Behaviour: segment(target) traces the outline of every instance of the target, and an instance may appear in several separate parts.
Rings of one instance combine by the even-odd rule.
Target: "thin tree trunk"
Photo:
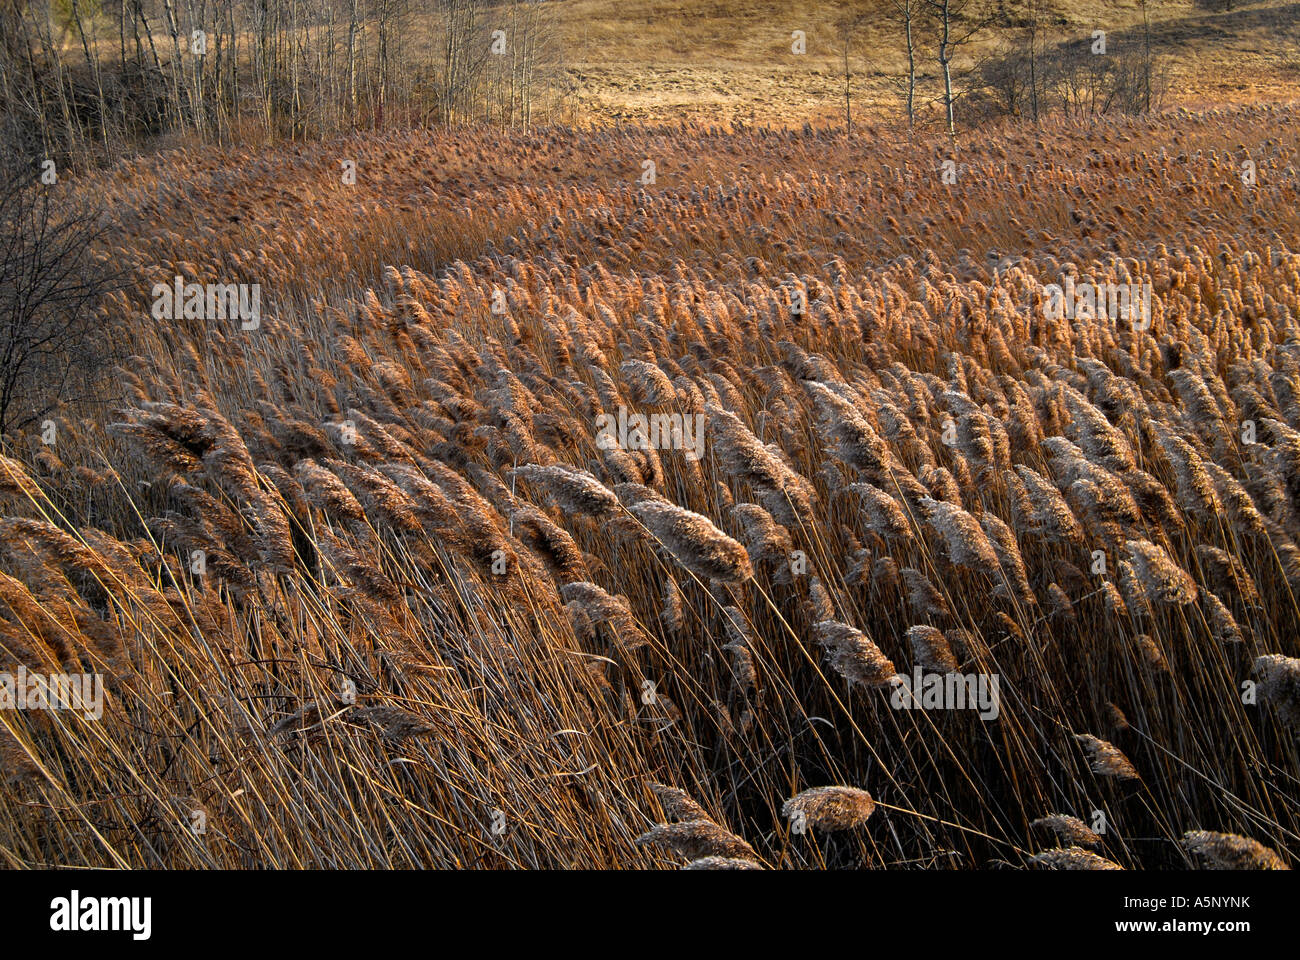
[[[354,130],[357,125],[358,98],[357,81],[357,66],[356,62],[358,19],[358,0],[351,0],[348,36],[348,95],[350,107],[350,124]]]
[[[1031,0],[1029,7],[1029,56],[1031,109],[1035,125],[1039,125],[1039,108],[1038,91],[1036,75],[1036,37],[1038,21],[1038,11],[1037,0]]]
[[[1144,78],[1145,112],[1149,113],[1151,109],[1151,68],[1150,33],[1147,0],[1140,0],[1143,17],[1144,33],[1144,51],[1143,66]]]
[[[948,133],[950,137],[955,137],[955,127],[953,93],[951,74],[951,62],[952,54],[950,46],[951,24],[951,17],[950,0],[942,0],[941,8],[942,14],[942,29],[939,49],[940,53],[939,58],[942,68],[944,83],[944,100]]]
[[[92,57],[82,20],[77,0],[71,0],[70,9],[78,34],[89,74],[95,84],[97,92],[99,123],[102,142],[106,149],[108,145],[107,118],[107,107],[104,95],[102,80],[97,57]]]
[[[846,137],[851,136],[851,125],[852,121],[851,108],[851,91],[850,82],[851,76],[849,58],[850,41],[847,30],[851,28],[846,27],[846,33],[843,46],[844,94],[846,122]]]
[[[913,128],[915,113],[914,109],[916,81],[915,46],[913,34],[913,0],[904,0],[905,5],[904,10],[908,68],[907,113],[908,126]]]

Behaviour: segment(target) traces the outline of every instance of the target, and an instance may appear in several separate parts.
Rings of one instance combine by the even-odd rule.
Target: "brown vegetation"
[[[119,412],[109,420],[65,409],[56,446],[19,436],[0,466],[0,669],[99,671],[109,678],[104,718],[0,710],[0,847],[7,865],[203,866],[974,867],[1002,864],[1098,868],[1286,864],[1300,851],[1295,735],[1300,573],[1300,218],[1294,109],[1262,106],[1000,132],[965,150],[957,184],[941,181],[944,140],[906,146],[873,127],[845,137],[699,130],[470,132],[358,138],[260,155],[179,153],[130,163],[76,186],[108,197],[125,225],[111,252],[133,279],[101,312],[127,354]],[[1042,289],[1064,276],[1153,285],[1152,324],[1044,318]],[[184,279],[262,284],[261,324],[150,317],[151,288]],[[1001,714],[893,708],[892,675],[953,670],[1001,678]],[[595,422],[618,409],[704,417],[704,451],[599,449]],[[339,183],[339,158],[357,160],[357,185]],[[644,158],[657,160],[657,182],[639,183]]]

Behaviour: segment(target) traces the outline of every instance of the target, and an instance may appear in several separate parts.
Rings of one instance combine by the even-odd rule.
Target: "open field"
[[[126,360],[111,410],[60,410],[53,444],[25,433],[0,463],[0,670],[103,673],[108,687],[100,721],[69,711],[0,712],[0,864],[160,867],[627,867],[726,866],[890,868],[1288,866],[1300,855],[1300,606],[1300,186],[1296,107],[1266,103],[985,131],[962,146],[865,125],[853,134],[640,127],[390,133],[264,150],[171,152],[124,163],[67,186],[109,202],[123,226],[104,252],[130,280],[102,309]],[[182,282],[258,284],[260,317],[157,319],[158,289]],[[1147,288],[1150,319],[1053,317],[1049,289],[1067,280]],[[984,709],[900,709],[900,676],[997,678]],[[678,418],[681,443],[599,445],[600,418],[623,410]]]
[[[766,0],[729,0],[713,3],[670,0],[571,0],[555,5],[570,75],[577,86],[576,115],[589,122],[654,122],[688,119],[708,124],[742,122],[781,126],[843,121],[842,31],[835,24],[845,5],[828,2],[790,4]],[[1295,3],[1236,4],[1232,11],[1211,12],[1187,0],[1151,4],[1151,45],[1167,59],[1172,78],[1168,103],[1200,107],[1221,103],[1295,98],[1300,80],[1300,34]],[[855,110],[876,118],[899,117],[906,64],[902,27],[892,21],[888,3],[856,4],[868,17],[854,33],[850,54]],[[1137,1],[1069,3],[1054,0],[1040,5],[1043,49],[1105,29],[1112,46],[1142,42],[1142,11]],[[1022,25],[1024,3],[1006,3],[1013,27],[988,27],[959,56],[959,67],[997,54]],[[922,95],[932,101],[939,95],[933,28],[923,25],[917,29]],[[806,32],[807,54],[792,55],[791,34],[795,29]]]

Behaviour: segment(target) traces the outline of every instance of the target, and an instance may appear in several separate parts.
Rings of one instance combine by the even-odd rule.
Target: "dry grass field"
[[[842,30],[836,26],[845,5],[825,0],[793,5],[775,0],[728,0],[702,3],[691,0],[572,0],[555,6],[570,73],[576,85],[575,116],[592,123],[693,120],[707,124],[754,123],[784,127],[843,119]],[[1300,80],[1300,34],[1294,2],[1235,3],[1232,10],[1210,11],[1189,0],[1170,0],[1150,4],[1151,43],[1166,59],[1171,78],[1167,99],[1170,104],[1200,107],[1222,103],[1295,98]],[[850,55],[854,110],[878,119],[899,116],[906,63],[902,27],[891,21],[890,4],[881,0],[853,6],[867,15],[854,32]],[[1098,28],[1106,31],[1112,45],[1139,44],[1142,39],[1142,10],[1137,0],[1068,2],[1049,0],[1040,4],[1042,50],[1088,37]],[[940,95],[932,27],[917,28],[921,94],[931,102]],[[959,68],[1001,54],[1009,30],[999,27],[983,30],[958,56]],[[795,29],[807,34],[807,52],[800,57],[792,54],[791,35]],[[1023,22],[1024,3],[1007,2],[1014,33]]]
[[[0,865],[141,867],[1060,868],[1286,867],[1300,855],[1300,480],[1300,112],[1264,103],[982,131],[955,154],[948,140],[865,125],[852,134],[712,130],[702,126],[408,132],[244,151],[182,150],[129,161],[67,187],[108,201],[123,226],[101,253],[130,277],[101,312],[124,356],[111,411],[59,410],[56,443],[18,436],[0,465],[0,669],[104,674],[103,719],[68,711],[0,711]],[[154,319],[155,288],[183,282],[259,284],[261,320]],[[1150,321],[1053,317],[1047,287],[1079,282],[1150,285]],[[995,716],[968,709],[899,709],[900,676],[997,678]],[[602,416],[624,410],[700,427],[658,450],[597,444]],[[617,37],[593,15],[589,50],[637,56],[626,2]],[[636,98],[610,81],[602,96],[637,115]],[[756,49],[757,9],[735,57]],[[701,15],[690,35],[726,41]]]

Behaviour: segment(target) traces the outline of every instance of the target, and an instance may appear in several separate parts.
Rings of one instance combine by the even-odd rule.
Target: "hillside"
[[[733,0],[699,3],[688,0],[565,0],[555,6],[580,118],[594,122],[656,122],[686,118],[705,123],[734,122],[797,126],[806,120],[841,122],[843,115],[843,31],[835,25],[846,9],[866,17],[852,35],[850,62],[855,110],[879,117],[898,117],[906,65],[903,33],[886,2],[789,4],[768,0]],[[1198,107],[1227,102],[1296,98],[1300,58],[1296,3],[1286,2],[1234,4],[1232,10],[1210,11],[1190,0],[1169,0],[1150,4],[1151,42],[1158,55],[1167,58],[1172,76],[1167,102]],[[1106,30],[1111,49],[1142,42],[1142,8],[1136,0],[1072,3],[1050,0],[1039,5],[1042,49],[1091,37],[1093,30]],[[980,32],[958,56],[959,67],[1004,54],[1007,43],[1021,41],[1026,20],[1024,4],[1009,2],[998,6],[1006,18]],[[917,23],[917,47],[923,97],[939,97],[934,26]],[[807,54],[793,56],[790,36],[795,29],[807,34]]]

